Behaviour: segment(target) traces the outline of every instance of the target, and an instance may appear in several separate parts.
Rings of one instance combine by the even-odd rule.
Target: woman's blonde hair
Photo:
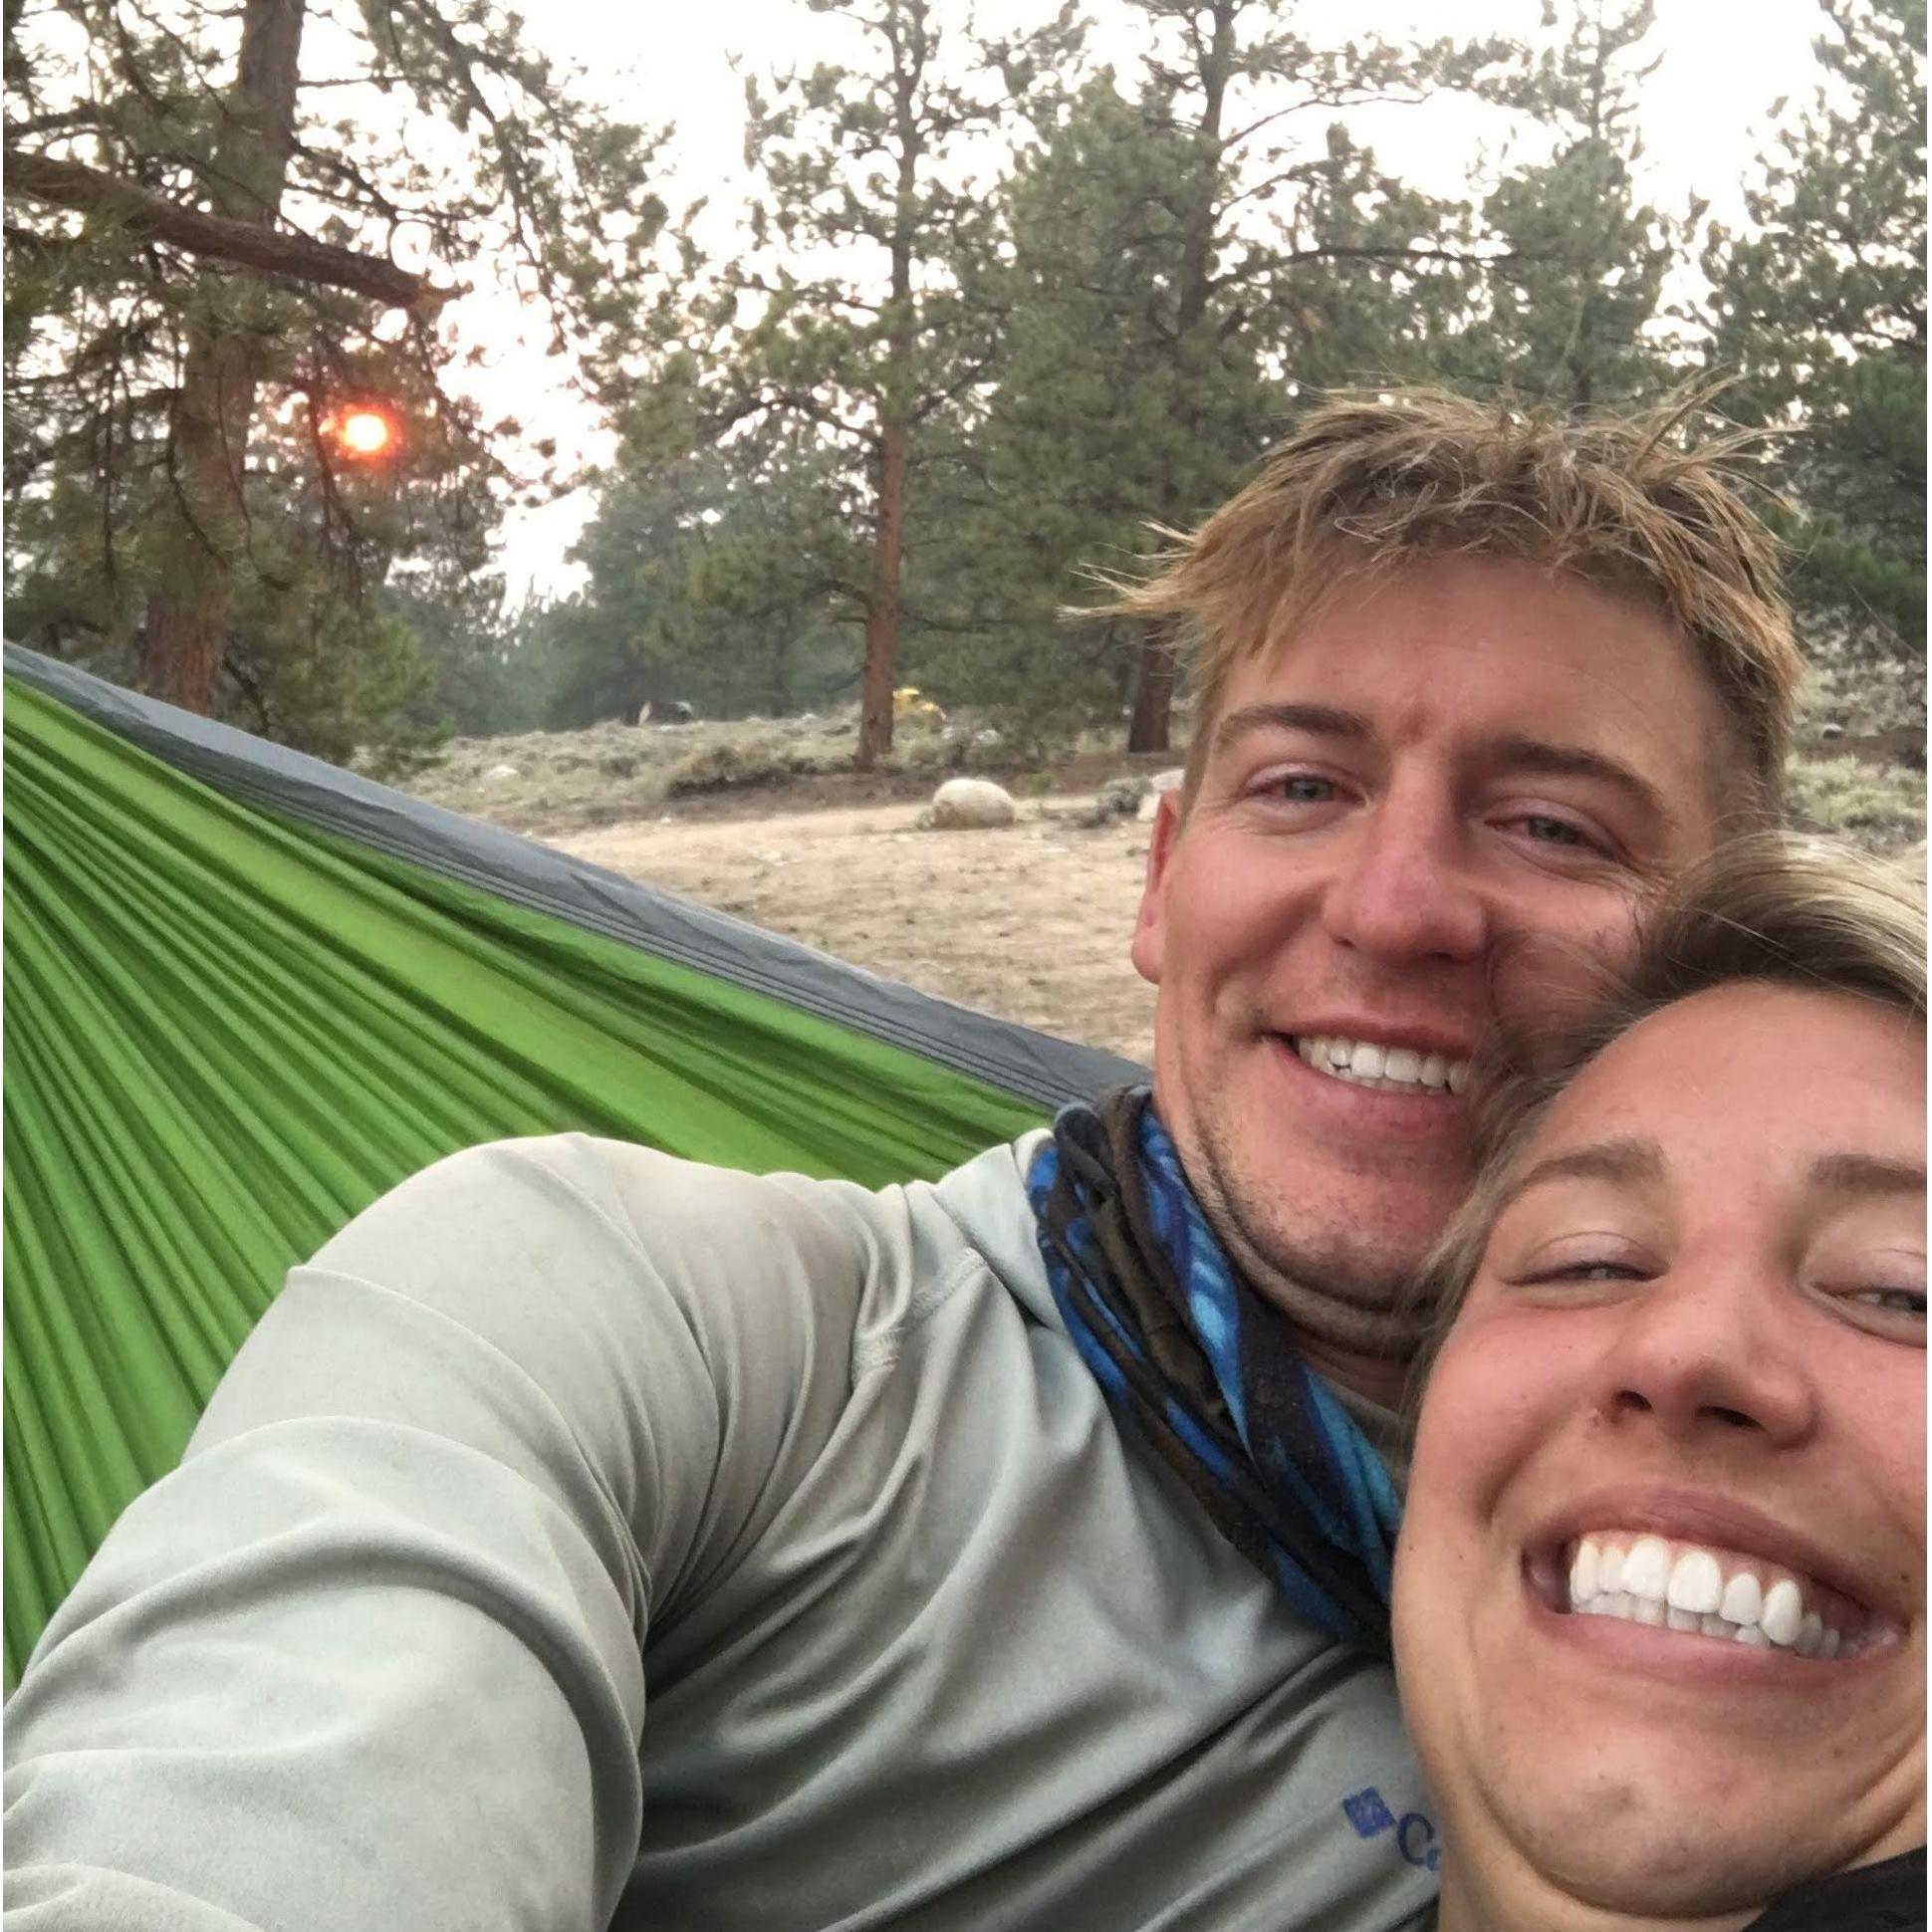
[[[1414,1389],[1476,1275],[1504,1192],[1554,1100],[1615,1040],[1658,1011],[1695,994],[1742,981],[1866,997],[1924,1024],[1927,996],[1926,896],[1923,852],[1882,860],[1833,840],[1764,832],[1733,840],[1681,876],[1647,920],[1641,950],[1628,970],[1605,978],[1600,997],[1570,1024],[1541,1038],[1505,1028],[1488,1051],[1471,1090],[1473,1185],[1422,1271],[1417,1291],[1435,1311],[1435,1324],[1418,1362]]]
[[[1731,796],[1753,826],[1777,822],[1803,664],[1778,586],[1778,544],[1741,498],[1738,457],[1763,437],[1733,430],[1693,441],[1687,430],[1706,398],[1691,397],[1643,415],[1570,417],[1554,411],[1478,403],[1442,390],[1408,389],[1328,400],[1271,453],[1257,477],[1190,534],[1176,533],[1147,581],[1120,584],[1102,613],[1175,623],[1193,646],[1194,715],[1185,797],[1194,795],[1227,681],[1238,664],[1279,651],[1336,588],[1449,554],[1521,561],[1633,598],[1659,612],[1687,638],[1734,731],[1747,784]]]

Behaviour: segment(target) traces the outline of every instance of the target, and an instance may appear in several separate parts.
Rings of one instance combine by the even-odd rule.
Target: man
[[[10,1714],[12,1903],[33,1926],[364,1927],[1394,1927],[1416,1923],[1433,1893],[1433,1840],[1381,1658],[1401,1428],[1389,1410],[1417,1329],[1399,1292],[1460,1191],[1466,1063],[1500,1013],[1532,1020],[1588,958],[1626,948],[1639,899],[1727,829],[1774,815],[1798,667],[1763,535],[1706,462],[1649,428],[1536,422],[1427,395],[1322,409],[1129,604],[1193,624],[1202,642],[1188,783],[1155,824],[1134,961],[1157,985],[1155,1101],[1117,1094],[926,1185],[884,1190],[725,1173],[578,1137],[473,1150],[397,1189],[299,1270],[228,1375],[179,1470],[130,1508],[46,1635]]]

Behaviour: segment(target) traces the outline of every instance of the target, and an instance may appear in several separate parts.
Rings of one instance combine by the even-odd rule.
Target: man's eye
[[[1273,788],[1287,803],[1314,804],[1331,802],[1337,794],[1333,781],[1316,775],[1292,774],[1277,780]]]
[[[1545,815],[1532,815],[1520,822],[1527,836],[1535,842],[1591,849],[1595,849],[1595,843],[1578,828],[1568,821]]]

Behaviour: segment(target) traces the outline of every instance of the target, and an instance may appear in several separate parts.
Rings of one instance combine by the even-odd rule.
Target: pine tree
[[[685,699],[709,716],[755,713],[780,715],[848,682],[839,634],[863,612],[867,563],[860,506],[849,500],[837,454],[796,419],[775,415],[721,446],[699,448],[677,463],[620,458],[604,480],[596,515],[572,555],[590,574],[585,590],[549,612],[540,652],[551,659],[548,722],[573,727],[604,718],[634,718],[643,705]]]
[[[574,102],[494,5],[378,0],[312,36],[305,0],[246,0],[233,12],[108,0],[58,0],[7,12],[7,381],[13,416],[7,463],[14,634],[124,670],[157,694],[201,711],[220,705],[322,749],[373,730],[423,681],[406,624],[376,595],[388,574],[473,573],[486,551],[507,472],[502,436],[448,380],[458,348],[436,320],[445,298],[493,258],[517,263],[529,293],[547,302],[557,343],[586,357],[590,380],[621,287],[634,302],[663,213],[646,183],[651,142]],[[381,461],[354,461],[334,431],[356,405],[374,405],[395,435]],[[413,248],[423,268],[399,265],[397,247]]]
[[[1493,45],[1399,49],[1374,40],[1322,49],[1292,31],[1292,10],[1271,0],[1138,0],[1151,28],[1144,77],[1131,94],[1109,73],[1063,94],[1002,193],[1011,243],[992,277],[1005,318],[993,395],[972,445],[975,498],[962,518],[961,603],[978,617],[967,647],[988,683],[1005,682],[1013,703],[1095,716],[1110,695],[1129,698],[1128,749],[1165,751],[1177,672],[1176,640],[1161,630],[1101,630],[1089,641],[1055,635],[1054,607],[1092,596],[1075,574],[1078,563],[1130,571],[1154,527],[1188,527],[1215,506],[1315,391],[1422,373],[1485,267],[1466,206],[1429,197],[1388,175],[1337,119],[1351,105],[1500,77],[1514,51]]]
[[[1665,276],[1689,258],[1692,234],[1704,207],[1693,201],[1679,215],[1637,202],[1631,174],[1643,146],[1634,121],[1642,88],[1663,57],[1645,54],[1655,15],[1653,0],[1613,6],[1602,0],[1571,0],[1565,32],[1508,91],[1519,111],[1555,140],[1549,160],[1511,172],[1485,199],[1482,225],[1497,244],[1495,264],[1470,325],[1443,354],[1443,373],[1480,393],[1504,387],[1523,399],[1550,402],[1579,414],[1595,406],[1627,406],[1653,400],[1681,377],[1660,327]],[[1561,16],[1553,0],[1544,10],[1544,28],[1558,27]]]
[[[702,357],[683,365],[698,394],[690,413],[697,435],[714,438],[776,413],[808,421],[827,448],[842,453],[865,501],[868,560],[864,589],[859,769],[869,768],[890,747],[908,542],[915,542],[922,472],[949,459],[953,426],[990,363],[996,321],[967,298],[963,285],[994,240],[988,194],[969,156],[1015,123],[1015,100],[1073,56],[1071,7],[1034,32],[999,43],[944,31],[932,0],[807,0],[812,11],[846,23],[858,50],[854,63],[748,85],[747,159],[764,178],[763,198],[753,207],[749,257],[725,269],[710,303]],[[645,405],[663,415],[662,393]]]
[[[1156,324],[1174,376],[1181,442],[1222,457],[1214,489],[1196,463],[1173,462],[1160,479],[1150,513],[1164,527],[1186,526],[1210,509],[1232,469],[1253,451],[1226,445],[1226,409],[1217,405],[1232,348],[1253,365],[1273,362],[1285,376],[1281,412],[1269,426],[1278,434],[1300,387],[1403,372],[1413,344],[1428,337],[1461,278],[1478,266],[1465,207],[1431,198],[1385,174],[1336,118],[1349,107],[1372,101],[1423,100],[1436,89],[1485,87],[1516,50],[1496,41],[1403,48],[1370,35],[1324,47],[1304,36],[1285,0],[1134,0],[1151,29],[1142,107],[1150,128],[1185,145],[1187,171],[1169,205],[1179,228],[1179,257]],[[1141,638],[1127,742],[1132,751],[1166,750],[1178,665],[1175,639],[1155,628]]]
[[[1817,642],[1842,640],[1923,691],[1925,604],[1926,249],[1924,45],[1927,16],[1923,0],[1821,0],[1829,29],[1814,45],[1828,82],[1768,157],[1747,204],[1755,233],[1715,232],[1704,263],[1713,284],[1711,368],[1739,378],[1725,401],[1739,416],[1790,431],[1781,443],[1783,480],[1800,513],[1789,532],[1795,550],[1793,593]]]

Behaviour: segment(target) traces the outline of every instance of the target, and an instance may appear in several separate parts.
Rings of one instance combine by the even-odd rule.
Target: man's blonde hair
[[[1122,586],[1106,613],[1177,622],[1194,648],[1194,718],[1185,797],[1196,791],[1225,686],[1237,664],[1278,651],[1338,586],[1449,554],[1521,561],[1642,601],[1686,635],[1733,728],[1748,777],[1747,820],[1776,823],[1803,664],[1778,588],[1778,548],[1769,530],[1742,502],[1731,465],[1757,438],[1734,430],[1694,445],[1685,432],[1696,399],[1632,418],[1603,414],[1574,420],[1553,412],[1477,403],[1445,391],[1407,390],[1328,401],[1268,457],[1260,474],[1189,536],[1178,534],[1148,581]]]
[[[1638,958],[1624,971],[1602,966],[1600,994],[1582,1014],[1553,1033],[1503,1032],[1488,1048],[1471,1093],[1473,1186],[1420,1273],[1417,1298],[1435,1309],[1435,1325],[1417,1362],[1414,1391],[1476,1275],[1505,1192],[1555,1099],[1617,1039],[1652,1015],[1681,1000],[1722,986],[1750,982],[1865,997],[1923,1025],[1928,1001],[1924,848],[1900,858],[1880,859],[1834,840],[1773,832],[1732,840],[1680,876],[1647,922]]]

